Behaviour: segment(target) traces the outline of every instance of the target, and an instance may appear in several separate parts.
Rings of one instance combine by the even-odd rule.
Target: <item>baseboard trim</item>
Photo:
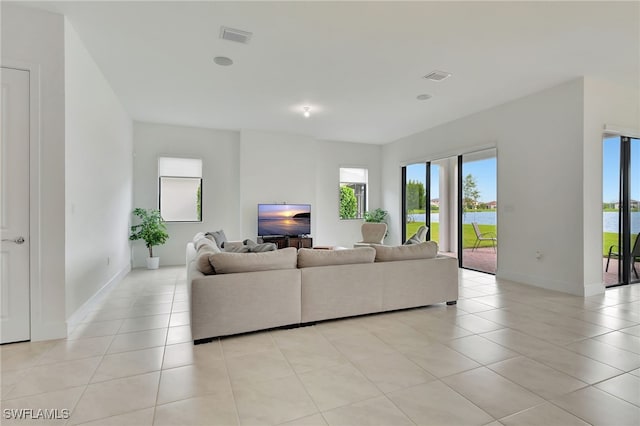
[[[603,283],[594,283],[596,284],[585,285],[584,290],[584,297],[595,296],[593,295],[601,294],[605,292],[605,287]]]
[[[91,297],[71,315],[67,319],[67,329],[69,333],[86,315],[91,307],[100,302],[107,294],[109,290],[123,279],[131,270],[131,265],[128,264],[118,272],[108,281]]]
[[[37,326],[32,328],[30,339],[33,342],[38,341],[42,341],[58,339],[63,339],[67,337],[67,323],[63,321],[56,322],[50,322],[42,323]]]
[[[536,287],[579,296],[583,296],[583,290],[581,289],[572,288],[571,284],[564,282],[537,276],[532,276],[515,272],[505,271],[507,272],[501,271],[495,276],[498,278]]]

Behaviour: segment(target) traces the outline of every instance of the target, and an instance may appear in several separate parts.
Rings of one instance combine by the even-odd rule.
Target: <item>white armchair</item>
[[[364,247],[369,246],[372,244],[382,244],[387,230],[387,223],[376,223],[364,222],[361,228],[362,237],[363,237],[362,241],[355,243],[353,247]]]

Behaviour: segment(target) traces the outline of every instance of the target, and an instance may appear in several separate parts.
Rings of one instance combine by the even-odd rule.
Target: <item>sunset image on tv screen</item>
[[[290,236],[306,235],[311,233],[310,224],[311,206],[307,204],[260,204],[258,207],[258,235],[263,236],[279,235]]]

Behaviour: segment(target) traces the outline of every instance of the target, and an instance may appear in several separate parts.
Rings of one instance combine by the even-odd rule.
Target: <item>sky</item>
[[[478,190],[480,191],[480,201],[483,202],[497,201],[497,196],[496,185],[497,179],[496,172],[497,168],[496,157],[489,159],[463,163],[463,175],[472,174],[476,181]],[[425,169],[426,167],[424,163],[420,163],[407,166],[407,180],[412,180],[425,183]],[[431,199],[439,198],[439,166],[431,164]]]
[[[609,203],[619,201],[619,180],[620,158],[620,137],[612,137],[604,140],[603,149],[603,202]],[[634,200],[640,200],[640,139],[632,139],[631,152],[631,191],[630,198]]]
[[[603,202],[609,203],[618,201],[619,197],[620,137],[612,137],[604,140],[603,147]],[[475,177],[480,191],[480,201],[487,202],[497,200],[496,191],[496,158],[464,163],[463,174],[465,176],[470,173]],[[632,139],[631,152],[631,199],[640,201],[640,139]],[[407,166],[407,180],[425,181],[425,163],[420,163]],[[431,199],[439,198],[439,166],[432,164],[431,170],[432,190]]]
[[[264,219],[269,218],[275,218],[290,217],[296,214],[301,213],[306,213],[310,212],[310,205],[288,204],[260,204],[258,208],[259,212],[259,216]]]

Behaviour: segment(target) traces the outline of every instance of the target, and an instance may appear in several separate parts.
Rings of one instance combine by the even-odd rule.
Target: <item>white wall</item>
[[[310,137],[292,134],[244,130],[240,132],[194,128],[135,122],[134,127],[134,206],[149,208],[157,206],[157,158],[164,155],[191,158],[201,158],[203,162],[203,223],[168,223],[170,238],[166,244],[153,250],[160,255],[162,265],[179,265],[184,263],[184,246],[196,232],[223,229],[230,240],[257,239],[257,204],[279,202],[312,204],[312,234],[315,245],[337,245],[350,246],[361,238],[361,220],[342,221],[338,219],[339,185],[339,168],[344,165],[369,168],[369,208],[381,207],[381,146],[316,140]],[[134,266],[144,266],[146,252],[143,243],[137,241],[134,245]]]
[[[230,239],[237,239],[241,237],[239,207],[239,132],[134,122],[134,207],[158,208],[158,158],[162,156],[192,158],[200,158],[203,162],[202,222],[186,223],[167,223],[169,239],[165,245],[154,248],[154,255],[160,256],[162,265],[183,265],[185,261],[185,245],[198,231],[212,231],[223,229]],[[148,253],[143,241],[132,242],[133,252],[133,267],[143,267]]]
[[[133,163],[133,132],[132,121],[68,20],[65,23],[65,92],[66,148],[65,152],[66,208],[65,268],[66,272],[66,308],[68,317],[105,285],[122,276],[130,269],[130,252],[128,238],[129,215],[132,209]]]
[[[584,246],[583,244],[585,294],[589,295],[602,291],[602,185],[602,153],[603,129],[604,125],[615,126],[624,129],[633,129],[640,132],[640,93],[637,87],[623,87],[612,83],[591,78],[584,78],[584,149],[583,166],[585,171],[583,185],[584,207],[583,211],[584,229]]]
[[[286,202],[291,204],[308,203],[312,205],[312,227],[311,231],[314,245],[338,245],[350,247],[357,241],[361,240],[361,220],[339,220],[339,167],[360,167],[369,169],[369,209],[381,207],[380,187],[381,173],[380,161],[381,147],[362,144],[319,140],[306,136],[282,133],[242,130],[241,135],[240,163],[242,234],[242,238],[256,238],[257,230],[257,204]]]
[[[10,5],[3,2],[0,6],[2,10],[2,64],[28,68],[32,69],[32,78],[40,77],[36,83],[40,104],[34,107],[39,114],[37,129],[32,135],[32,159],[36,159],[31,165],[32,177],[38,177],[31,183],[32,221],[31,245],[37,255],[31,257],[32,267],[31,285],[32,341],[66,337],[65,284],[65,119],[64,43],[64,20],[61,15]]]
[[[315,168],[316,161],[317,141],[310,137],[282,133],[242,130],[240,148],[240,214],[242,218],[241,239],[248,238],[255,240],[257,236],[257,203],[268,203],[312,204],[311,227],[311,234],[315,236],[317,223],[314,217],[316,213]]]
[[[382,147],[378,145],[371,145],[341,142],[319,141],[317,146],[316,163],[316,230],[314,234],[314,245],[337,245],[347,247],[352,247],[353,243],[362,240],[361,227],[363,220],[339,220],[339,167],[355,167],[368,169],[368,206],[369,210],[382,207],[381,192],[381,159]]]
[[[385,208],[392,214],[391,241],[399,244],[401,230],[400,169],[403,164],[430,159],[442,158],[491,146],[497,147],[498,163],[498,277],[575,294],[584,294],[583,276],[583,81],[579,79],[402,139],[383,147],[383,196]],[[544,253],[541,261],[535,258],[536,249]]]

